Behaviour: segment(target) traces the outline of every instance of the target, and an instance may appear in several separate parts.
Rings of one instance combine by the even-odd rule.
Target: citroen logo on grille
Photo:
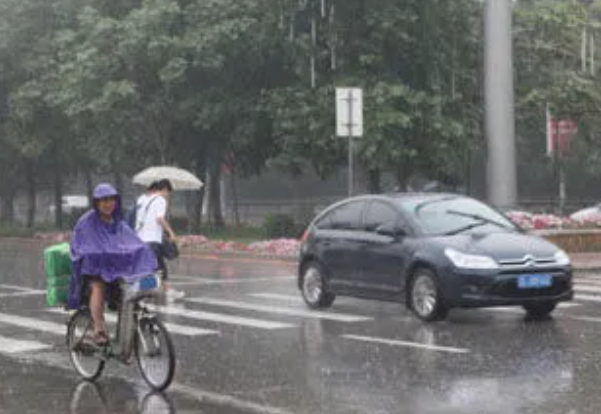
[[[534,257],[532,255],[528,255],[524,257],[525,264],[529,267],[534,267],[536,266],[536,262]]]

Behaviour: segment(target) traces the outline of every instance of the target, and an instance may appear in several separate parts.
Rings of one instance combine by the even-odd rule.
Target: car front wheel
[[[428,322],[431,322],[445,319],[448,313],[448,309],[444,304],[441,297],[438,282],[433,271],[423,268],[416,270],[410,285],[408,301],[411,310],[421,319]]]
[[[335,295],[329,291],[326,277],[322,266],[314,262],[307,265],[304,269],[302,277],[302,291],[303,299],[310,308],[315,309],[326,308],[331,307],[335,299]]]

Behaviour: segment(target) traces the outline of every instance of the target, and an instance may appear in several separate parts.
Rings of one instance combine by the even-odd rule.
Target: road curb
[[[228,253],[209,251],[190,251],[182,250],[180,257],[185,258],[198,259],[221,260],[257,260],[267,262],[294,264],[298,262],[298,257],[256,254],[240,252],[226,252]]]

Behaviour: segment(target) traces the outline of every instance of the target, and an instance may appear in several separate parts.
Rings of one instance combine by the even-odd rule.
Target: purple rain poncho
[[[121,200],[117,192],[110,184],[101,184],[94,190],[94,209],[82,216],[75,227],[71,247],[71,258],[73,266],[73,273],[70,283],[68,309],[78,309],[81,305],[84,277],[89,276],[99,277],[106,282],[110,283],[122,279],[129,281],[155,272],[157,268],[157,262],[156,257],[152,251],[123,220]],[[113,223],[107,223],[102,220],[99,212],[96,208],[96,201],[108,197],[117,197],[117,204],[113,216]]]

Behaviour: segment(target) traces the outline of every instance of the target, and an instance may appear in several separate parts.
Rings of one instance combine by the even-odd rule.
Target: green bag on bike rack
[[[72,265],[70,255],[70,245],[67,243],[60,244],[51,246],[44,251],[44,258],[47,281],[47,302],[48,306],[59,306],[67,303],[70,279],[72,272]]]
[[[57,306],[61,306],[67,303],[68,298],[69,286],[56,286],[47,288],[47,293],[46,297],[47,301],[47,305],[53,307]]]

